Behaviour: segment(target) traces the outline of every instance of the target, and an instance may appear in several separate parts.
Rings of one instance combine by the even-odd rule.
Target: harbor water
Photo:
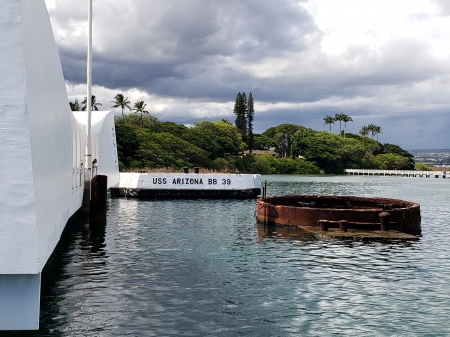
[[[107,228],[90,228],[87,218],[79,215],[71,219],[55,252],[45,268],[42,277],[40,330],[32,332],[0,332],[0,336],[407,336],[450,336],[450,179],[393,177],[343,176],[263,176],[263,182],[267,179],[267,195],[280,195],[292,193],[370,196],[395,198],[417,202],[422,206],[422,237],[416,242],[366,242],[319,239],[294,229],[268,228],[255,223],[256,200],[167,200],[109,199]]]

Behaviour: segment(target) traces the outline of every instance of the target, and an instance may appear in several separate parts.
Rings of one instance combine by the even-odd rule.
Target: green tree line
[[[226,120],[213,122],[207,121],[197,122],[191,127],[171,122],[161,122],[146,110],[146,103],[142,101],[136,102],[132,110],[129,100],[121,94],[115,96],[112,108],[121,108],[122,114],[116,117],[116,134],[120,170],[129,170],[164,168],[181,169],[185,167],[201,167],[223,172],[232,172],[274,174],[341,174],[348,168],[377,169],[414,169],[414,155],[394,144],[383,144],[373,139],[374,135],[381,133],[381,128],[371,124],[369,132],[354,134],[345,132],[346,123],[352,121],[351,117],[342,113],[324,118],[325,125],[338,121],[344,124],[338,135],[325,131],[318,131],[295,124],[282,124],[270,128],[260,134],[253,134],[254,105],[252,93],[247,99],[245,93],[239,93],[236,98],[234,110],[236,116],[235,125]],[[91,102],[94,110],[98,103],[93,95]],[[79,107],[76,101],[70,104],[72,109]],[[124,114],[126,109],[135,113]],[[86,107],[86,97],[82,104]],[[371,138],[367,137],[369,133],[373,133]]]
[[[241,130],[227,121],[218,121],[214,122],[204,121],[195,123],[192,128],[170,122],[162,122],[150,115],[143,116],[143,122],[138,115],[131,114],[116,118],[117,143],[121,170],[170,167],[178,169],[197,166],[220,171],[251,173],[308,174],[329,173],[336,174],[343,173],[345,168],[386,169],[414,169],[413,155],[394,144],[382,144],[370,138],[350,133],[346,133],[346,138],[326,131],[318,131],[295,124],[282,124],[268,129],[261,134],[254,134],[253,150],[274,150],[275,154],[241,154],[250,147],[243,140]]]

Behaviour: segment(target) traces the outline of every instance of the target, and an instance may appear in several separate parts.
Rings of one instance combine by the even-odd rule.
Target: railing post
[[[348,221],[346,220],[340,220],[339,223],[339,227],[340,231],[347,232],[348,230]]]
[[[328,231],[328,227],[329,221],[327,220],[318,220],[318,221],[320,228],[321,231]]]
[[[91,182],[91,189],[90,212],[90,224],[106,224],[107,194],[107,176],[103,175],[96,175]]]
[[[381,225],[381,231],[389,231],[389,223],[391,216],[391,214],[387,212],[381,212],[379,215],[379,217]]]

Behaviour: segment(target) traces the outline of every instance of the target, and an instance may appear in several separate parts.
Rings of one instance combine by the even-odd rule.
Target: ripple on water
[[[446,205],[450,199],[449,181],[414,178],[357,177],[337,176],[315,177],[273,176],[267,178],[268,194],[275,195],[290,193],[360,195],[398,198],[421,203],[423,237],[417,242],[368,243],[318,239],[298,230],[256,226],[254,220],[255,200],[144,200],[110,199],[107,228],[94,230],[82,216],[72,219],[43,275],[41,310],[41,330],[34,332],[0,334],[10,336],[255,336],[450,336],[450,324],[448,320],[450,271],[448,242],[450,234],[447,224],[450,212]]]

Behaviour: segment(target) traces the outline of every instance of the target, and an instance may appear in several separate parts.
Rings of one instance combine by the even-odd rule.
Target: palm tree
[[[96,102],[96,98],[95,95],[92,95],[91,97],[91,101],[92,111],[98,111],[98,107],[96,106],[102,106],[102,104]],[[85,96],[82,104],[84,104],[84,108],[83,106],[82,110],[85,111],[87,110],[87,99]]]
[[[372,135],[372,140],[374,136],[380,133],[381,133],[381,127],[377,125],[371,124],[367,126],[367,127],[369,131]],[[378,138],[377,136],[377,140],[378,142]]]
[[[137,101],[139,102],[135,103],[133,110],[137,113],[140,113],[141,115],[141,123],[143,127],[143,113],[145,113],[149,114],[149,112],[145,110],[145,108],[147,104],[142,101]]]
[[[344,139],[345,137],[346,127],[346,123],[349,122],[353,121],[353,119],[349,116],[345,114],[344,115],[342,119],[342,120],[344,123]]]
[[[80,109],[79,103],[77,99],[76,98],[74,102],[69,102],[70,107],[72,111],[79,111]]]
[[[330,125],[330,134],[331,132],[331,124],[334,124],[335,122],[335,118],[331,116],[325,116],[327,117],[323,118],[324,122],[324,125]]]
[[[129,106],[130,102],[129,100],[128,102],[128,97],[126,98],[124,98],[123,94],[117,94],[115,97],[115,101],[111,101],[115,104],[111,107],[114,108],[116,108],[121,107],[122,111],[122,116],[123,124],[124,126],[124,112],[123,114],[124,108],[128,108],[131,112],[131,107]]]
[[[340,125],[340,130],[339,135],[343,134],[342,133],[342,131],[341,124],[343,120],[344,122],[344,119],[347,115],[343,113],[339,113],[341,114],[335,114],[334,119],[335,121],[339,121]]]
[[[374,133],[375,133],[377,137],[377,142],[378,140],[378,134],[382,133],[381,130],[382,130],[380,126],[376,125],[374,127]]]
[[[363,137],[367,137],[367,135],[368,135],[370,131],[367,126],[363,126],[359,132],[359,134]]]

